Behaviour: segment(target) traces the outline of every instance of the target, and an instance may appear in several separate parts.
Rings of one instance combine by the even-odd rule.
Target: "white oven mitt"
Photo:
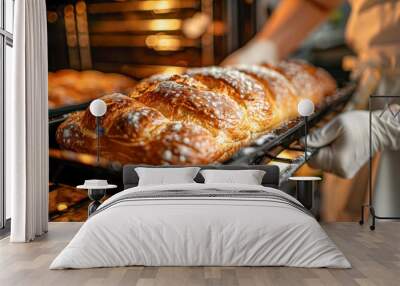
[[[344,113],[337,117],[325,126],[308,136],[308,146],[313,147],[320,148],[315,156],[311,157],[309,162],[310,166],[324,170],[345,178],[352,178],[358,171],[368,160],[370,155],[369,144],[369,111],[352,111]],[[371,131],[372,137],[372,156],[376,152],[386,149],[395,150],[400,150],[400,105],[391,105],[389,109],[374,111],[371,116],[373,122]]]
[[[271,41],[265,40],[261,40],[253,39],[244,46],[236,51],[225,59],[221,64],[221,65],[225,66],[229,65],[248,64],[256,64],[267,63],[276,64],[278,60],[278,55],[277,51],[276,44]]]

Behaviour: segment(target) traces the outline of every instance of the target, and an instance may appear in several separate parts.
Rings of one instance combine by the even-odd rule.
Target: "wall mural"
[[[124,164],[174,165],[241,164],[275,164],[281,168],[283,182],[304,164],[305,157],[315,151],[309,149],[307,154],[297,140],[305,134],[305,127],[311,128],[326,121],[328,113],[338,112],[348,100],[353,87],[336,81],[340,76],[332,75],[324,69],[303,61],[286,61],[273,65],[223,67],[215,66],[227,55],[248,40],[256,31],[256,26],[249,20],[256,9],[255,5],[241,3],[239,8],[245,15],[240,20],[243,30],[228,26],[232,17],[226,1],[184,1],[133,1],[129,2],[85,1],[62,2],[48,0],[49,85],[50,147],[50,218],[56,221],[85,220],[88,202],[86,191],[75,189],[86,179],[101,178],[119,186],[109,191],[108,196],[122,189],[121,169]],[[311,106],[310,118],[304,120],[297,107],[302,100]],[[101,100],[89,106],[96,98]]]

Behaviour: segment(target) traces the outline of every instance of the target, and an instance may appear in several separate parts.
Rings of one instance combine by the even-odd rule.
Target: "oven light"
[[[164,35],[151,35],[146,38],[145,42],[148,47],[153,49],[157,51],[176,51],[182,48],[181,41],[177,38],[172,36]]]
[[[181,28],[182,23],[181,20],[175,19],[156,19],[148,22],[148,26],[149,30],[158,31],[169,30],[167,31],[176,30],[182,29]]]

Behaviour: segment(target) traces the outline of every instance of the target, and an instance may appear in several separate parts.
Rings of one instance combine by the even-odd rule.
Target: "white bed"
[[[327,235],[316,220],[303,209],[295,199],[281,191],[273,188],[253,185],[225,184],[204,184],[192,183],[158,186],[140,186],[128,189],[115,195],[102,204],[96,213],[81,228],[73,239],[51,264],[50,269],[108,267],[135,265],[158,266],[276,266],[350,268],[350,263]]]

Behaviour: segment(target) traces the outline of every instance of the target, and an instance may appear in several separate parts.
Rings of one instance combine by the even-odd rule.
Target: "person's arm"
[[[333,0],[329,1],[323,0],[283,0],[258,34],[250,42],[223,61],[222,65],[239,64],[255,64],[263,62],[272,62],[286,58],[295,50],[312,30],[326,19],[333,10],[338,7],[342,0]]]
[[[310,32],[320,24],[325,21],[332,11],[338,7],[341,4],[342,0],[333,0],[329,1],[323,0],[283,0],[279,5],[276,10],[272,15],[269,21],[265,24],[263,28],[256,36],[255,40],[268,40],[274,42],[277,48],[279,58],[281,59],[285,58],[298,47]]]

